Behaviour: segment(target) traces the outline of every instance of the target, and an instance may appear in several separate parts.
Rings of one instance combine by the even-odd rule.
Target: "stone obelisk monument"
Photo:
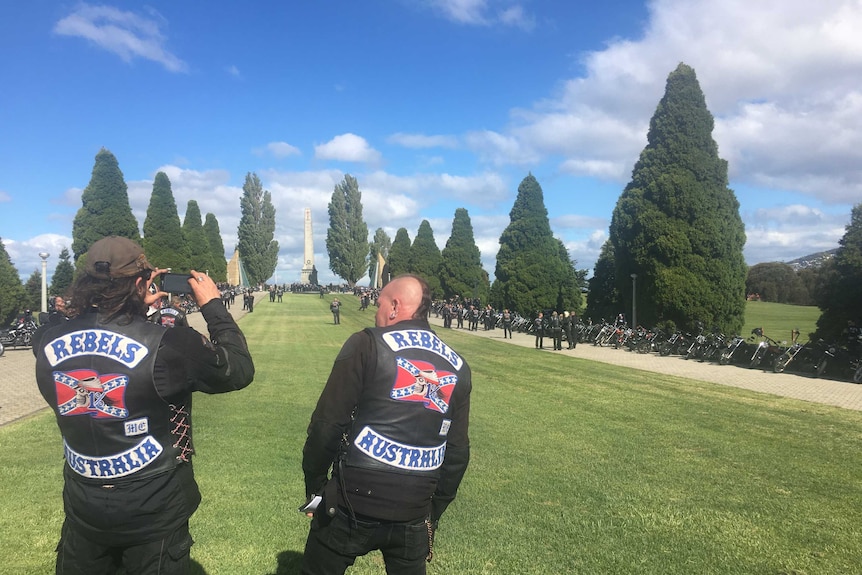
[[[314,264],[314,258],[312,229],[311,210],[307,207],[304,212],[304,251],[303,266],[301,272],[301,283],[310,283],[310,280]]]

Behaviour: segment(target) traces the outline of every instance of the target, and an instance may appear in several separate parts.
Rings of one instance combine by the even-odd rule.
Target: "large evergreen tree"
[[[338,276],[344,279],[351,287],[367,273],[370,248],[367,225],[363,219],[361,196],[357,180],[347,173],[342,182],[335,186],[328,208],[330,222],[326,238],[326,246],[329,257],[329,267]]]
[[[139,243],[141,239],[137,221],[132,212],[129,201],[127,186],[115,156],[103,147],[96,156],[90,182],[82,193],[82,206],[78,211],[74,219],[72,232],[73,238],[72,248],[77,266],[84,264],[81,258],[97,240],[113,235],[125,237]]]
[[[616,287],[614,251],[613,244],[607,239],[602,247],[594,268],[594,272],[588,283],[589,287],[586,310],[583,315],[595,322],[599,322],[603,319],[610,321],[623,310],[618,291]]]
[[[11,260],[0,237],[0,328],[8,326],[15,318],[18,313],[25,304],[25,292],[17,270]]]
[[[738,333],[743,324],[746,268],[743,256],[745,234],[735,193],[728,187],[727,163],[718,156],[717,146],[712,137],[714,122],[692,68],[682,63],[668,77],[666,91],[651,119],[647,144],[634,168],[631,180],[617,202],[610,227],[610,240],[614,245],[616,285],[623,299],[624,309],[632,309],[631,273],[637,274],[637,307],[639,324],[690,328],[696,321],[729,333]]]
[[[143,228],[144,233],[143,247],[149,261],[160,268],[171,268],[174,273],[187,272],[190,268],[189,247],[184,238],[176,203],[168,176],[160,171],[155,176],[150,200]]]
[[[443,296],[439,275],[442,261],[441,252],[435,241],[432,228],[427,220],[422,220],[410,250],[409,268],[411,272],[425,279],[429,286],[432,298],[439,298]]]
[[[407,229],[402,227],[398,229],[389,252],[388,266],[392,278],[410,272],[410,258],[411,242]]]
[[[471,297],[475,294],[481,301],[488,301],[490,287],[487,273],[482,267],[480,250],[476,245],[471,221],[468,212],[465,208],[456,208],[454,216],[451,233],[441,254],[442,258],[440,279],[444,297],[449,298],[454,296]]]
[[[187,247],[190,269],[208,272],[213,269],[213,260],[209,242],[203,228],[200,209],[195,200],[189,200],[187,206],[182,228],[183,239]]]
[[[25,299],[24,302],[24,308],[36,312],[41,310],[41,286],[42,276],[41,271],[37,269],[32,272],[28,279],[24,284]]]
[[[846,226],[844,235],[839,242],[839,247],[833,258],[825,266],[822,276],[822,286],[815,298],[821,314],[817,322],[816,336],[832,343],[845,337],[844,331],[847,327],[847,322],[853,320],[857,326],[862,326],[862,298],[860,294],[862,283],[862,202],[852,209],[850,223]]]
[[[576,270],[575,261],[571,259],[569,252],[563,241],[555,237],[558,245],[559,255],[562,268],[562,280],[560,284],[555,309],[560,310],[571,310],[579,312],[584,308],[582,289],[581,289],[583,280],[586,274],[586,270]]]
[[[757,294],[760,300],[769,302],[805,305],[809,298],[806,286],[799,275],[789,264],[781,262],[763,262],[755,265],[748,269],[747,277],[745,282],[747,295]]]
[[[227,263],[223,241],[220,232],[218,221],[215,215],[211,213],[206,213],[203,229],[211,251],[212,265],[210,269],[210,276],[217,282],[227,282]]]
[[[580,308],[580,292],[574,293],[571,280],[573,271],[572,263],[562,261],[559,240],[553,237],[540,185],[533,175],[529,174],[519,185],[518,194],[510,214],[510,223],[500,236],[495,275],[495,284],[492,288],[492,304],[499,309],[507,308],[525,315],[535,314],[538,310],[558,310]]]
[[[275,211],[269,191],[264,191],[257,175],[249,172],[246,177],[241,200],[241,217],[238,228],[238,240],[237,249],[252,285],[263,283],[273,275],[276,267],[279,247],[278,242],[274,240],[275,224]]]
[[[49,291],[51,295],[64,295],[68,289],[72,284],[74,277],[74,268],[70,261],[70,251],[64,246],[60,253],[58,263],[54,271]]]

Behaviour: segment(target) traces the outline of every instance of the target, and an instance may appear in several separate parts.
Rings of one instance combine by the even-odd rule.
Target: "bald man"
[[[465,361],[430,329],[427,318],[432,303],[427,282],[414,275],[397,276],[380,291],[374,327],[353,334],[342,347],[311,418],[302,457],[308,505],[302,508],[312,520],[301,571],[305,575],[342,574],[358,557],[378,548],[382,552],[388,575],[423,575],[432,555],[434,533],[441,515],[453,500],[470,460],[468,430],[471,372]]]

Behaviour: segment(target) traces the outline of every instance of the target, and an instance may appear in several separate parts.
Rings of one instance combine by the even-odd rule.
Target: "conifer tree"
[[[487,273],[482,266],[480,249],[476,246],[471,220],[468,211],[464,208],[456,208],[454,216],[451,233],[441,254],[442,258],[440,277],[444,298],[450,298],[454,296],[471,297],[476,296],[482,301],[488,302],[490,287]]]
[[[410,272],[410,258],[411,242],[407,229],[402,227],[398,229],[389,252],[388,266],[392,278]]]
[[[227,263],[224,245],[220,232],[218,221],[215,215],[211,213],[206,213],[203,229],[211,251],[212,265],[210,269],[210,276],[217,282],[227,282]]]
[[[338,276],[345,280],[351,287],[367,273],[370,247],[368,239],[368,228],[363,218],[361,195],[357,180],[347,173],[342,182],[335,186],[328,208],[330,222],[326,238],[326,246],[329,257],[329,267]]]
[[[594,268],[594,272],[588,283],[589,287],[586,310],[583,315],[596,323],[604,319],[610,321],[619,313],[623,311],[622,305],[616,285],[615,272],[614,248],[610,240],[606,240],[602,247]]]
[[[728,187],[727,163],[718,156],[718,148],[712,137],[714,122],[692,68],[682,63],[668,77],[666,90],[651,120],[647,144],[634,168],[631,180],[620,197],[613,213],[609,237],[614,246],[616,286],[622,296],[624,309],[632,309],[632,273],[637,274],[637,298],[638,324],[690,329],[696,321],[729,334],[738,333],[743,324],[746,268],[743,256],[745,234],[735,193]]]
[[[182,228],[182,233],[184,241],[188,251],[189,268],[204,272],[209,272],[213,267],[212,254],[207,237],[204,231],[201,220],[201,213],[198,205],[195,200],[189,200],[187,206]]]
[[[442,259],[440,250],[436,243],[430,223],[426,220],[422,220],[410,250],[409,268],[411,272],[425,279],[428,284],[432,298],[442,298],[442,291],[439,276]]]
[[[83,265],[82,257],[97,240],[113,235],[125,237],[139,243],[141,239],[137,221],[134,216],[130,206],[127,187],[115,156],[103,147],[96,156],[90,182],[82,193],[82,206],[78,211],[74,219],[72,232],[73,238],[72,248],[77,266]]]
[[[42,275],[40,270],[35,269],[24,284],[25,299],[24,302],[24,308],[36,312],[41,310],[41,287]]]
[[[827,263],[823,272],[822,288],[817,291],[815,299],[822,315],[818,318],[815,336],[829,342],[846,342],[848,322],[853,321],[858,326],[862,326],[862,298],[860,298],[860,286],[862,286],[862,203],[854,206],[851,212],[851,219],[845,230],[845,234],[839,241],[839,247],[833,258]]]
[[[152,192],[143,227],[144,234],[143,247],[149,261],[159,268],[171,268],[174,273],[187,272],[190,268],[189,247],[184,238],[176,203],[168,176],[160,171],[155,175]]]
[[[50,288],[50,295],[65,295],[67,290],[72,284],[74,277],[74,268],[70,261],[70,251],[64,246],[60,253],[58,263],[53,273]]]
[[[571,286],[572,264],[562,261],[559,240],[553,238],[540,184],[530,173],[519,185],[518,194],[510,214],[510,223],[500,236],[495,275],[495,284],[492,288],[492,304],[499,309],[506,308],[530,316],[540,310],[555,310],[560,311],[580,307],[580,293],[574,293]]]
[[[11,260],[0,237],[0,329],[8,326],[15,318],[25,304],[25,292],[18,272]]]
[[[238,229],[238,240],[237,249],[252,285],[261,284],[273,275],[276,267],[279,247],[278,242],[274,240],[275,224],[275,211],[269,191],[264,191],[257,175],[248,172],[243,187],[243,195],[241,199],[241,217]]]

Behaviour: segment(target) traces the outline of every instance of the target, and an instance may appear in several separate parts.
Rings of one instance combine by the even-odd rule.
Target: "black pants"
[[[428,529],[424,521],[405,523],[366,521],[359,520],[354,524],[344,512],[340,510],[326,526],[320,526],[315,519],[308,535],[301,570],[301,575],[341,575],[353,564],[356,558],[378,548],[382,552],[387,575],[426,575],[426,558],[429,551]]]
[[[189,550],[193,544],[187,523],[163,539],[139,545],[123,546],[108,546],[89,540],[78,533],[67,520],[63,525],[61,537],[57,547],[56,575],[115,575],[121,566],[125,568],[125,575],[187,575],[190,564]]]
[[[503,324],[504,334],[504,339],[506,338],[508,333],[508,338],[512,338],[511,324],[507,324],[505,323]]]

